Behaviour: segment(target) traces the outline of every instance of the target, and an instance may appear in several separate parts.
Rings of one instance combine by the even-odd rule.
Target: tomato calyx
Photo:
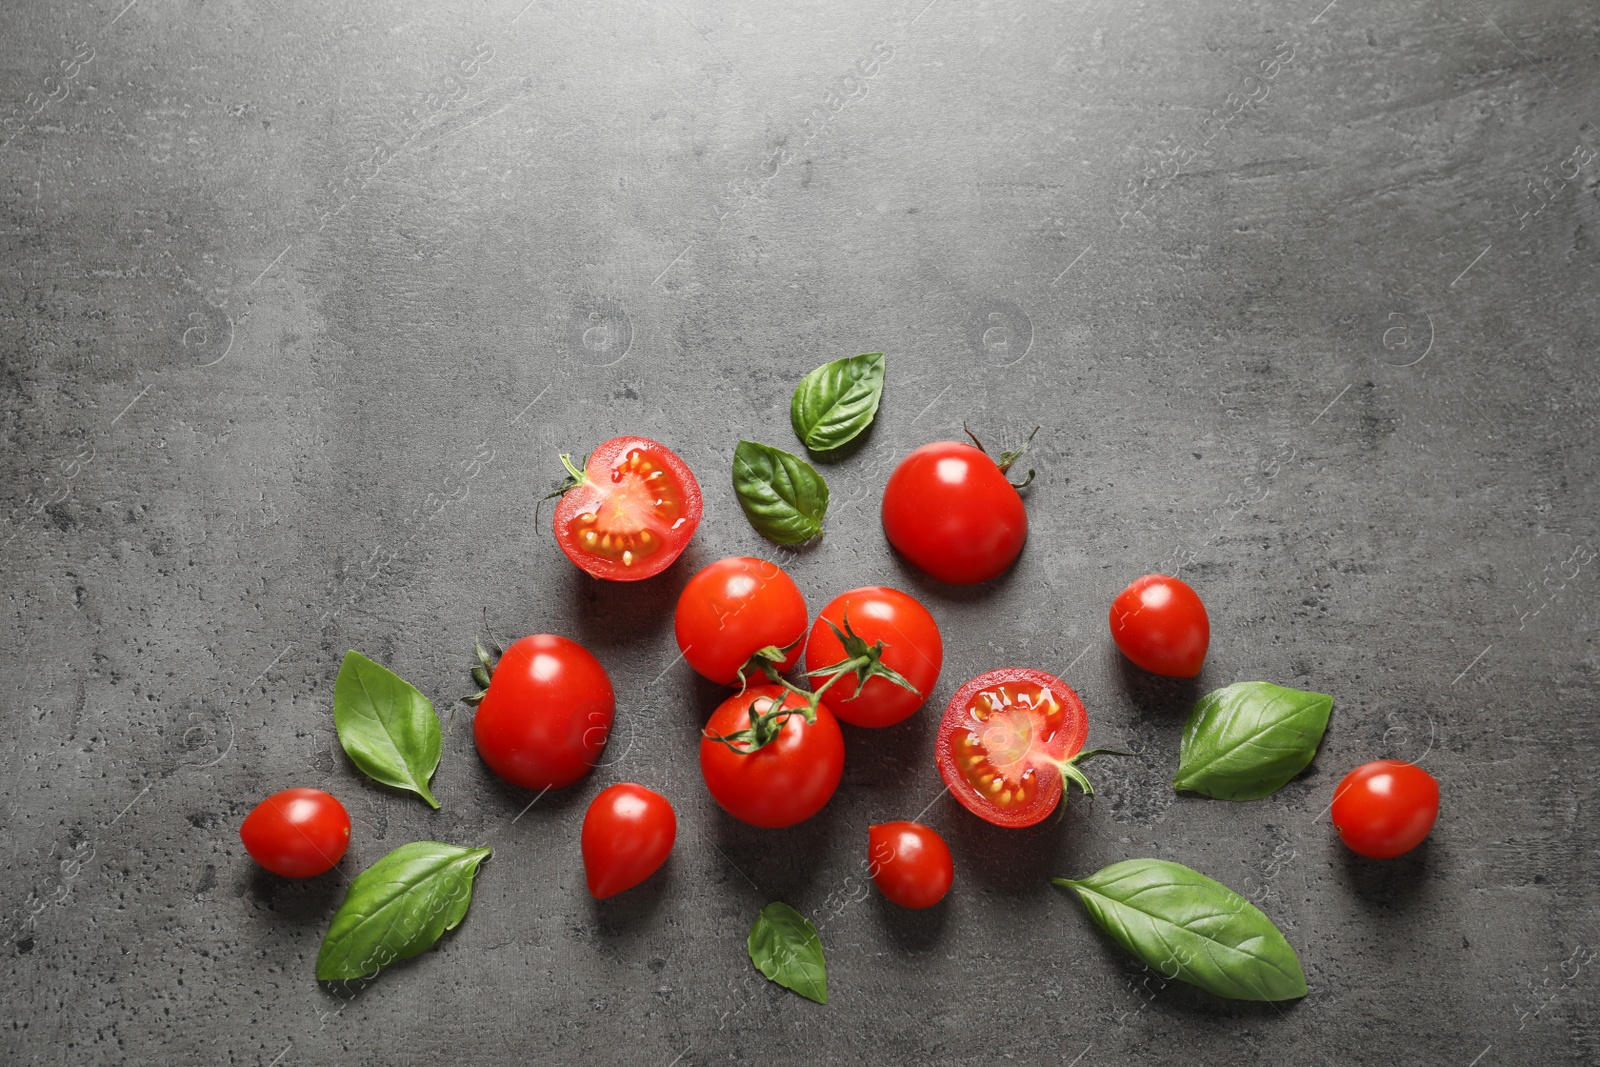
[[[823,691],[846,675],[854,674],[857,682],[856,692],[846,699],[853,700],[859,697],[867,681],[874,677],[882,677],[920,696],[924,695],[905,677],[882,662],[882,656],[887,647],[881,639],[870,645],[851,628],[847,607],[841,615],[842,629],[824,616],[822,619],[834,633],[843,647],[846,658],[836,663],[806,672],[806,677],[828,677],[826,681],[813,694],[819,699]]]
[[[816,722],[817,704],[809,702],[803,707],[785,707],[786,700],[763,697],[752,699],[747,711],[750,727],[727,734],[719,734],[706,730],[702,732],[705,738],[727,746],[730,750],[745,755],[754,753],[772,742],[777,738],[791,716],[801,714],[808,724]],[[758,709],[764,702],[767,707]]]
[[[566,477],[550,492],[542,499],[551,499],[561,497],[571,490],[589,483],[585,471],[590,457],[586,456],[581,466],[575,465],[572,461],[570,454],[560,453],[559,458],[566,472]]]
[[[1023,456],[1041,427],[1036,426],[1021,445],[1013,450],[1003,450],[995,464],[1002,473],[1009,473],[1010,468]],[[1030,467],[1026,476],[1020,483],[1009,483],[1016,489],[1020,490],[1029,486],[1035,480],[1036,470]],[[963,430],[979,449],[988,455],[987,449],[963,421]]]
[[[471,695],[461,698],[461,702],[476,708],[488,692],[492,675],[505,650],[490,638],[490,646],[486,649],[482,641],[475,638],[474,646],[476,657],[478,662],[471,667],[470,674],[479,689]]]
[[[1089,779],[1077,765],[1079,761],[1100,755],[1134,756],[1132,753],[1106,748],[1095,748],[1081,751],[1067,759],[1055,762],[1065,783],[1070,782],[1077,785],[1085,796],[1094,796],[1094,789]],[[1067,794],[1067,790],[1063,789],[1063,802]]]
[[[737,672],[741,693],[750,685],[747,676],[750,672],[758,671],[771,680],[796,692],[804,692],[795,688],[782,678],[777,669],[778,665],[787,661],[804,639],[804,631],[791,642],[783,646],[769,645],[755,651],[746,662]]]

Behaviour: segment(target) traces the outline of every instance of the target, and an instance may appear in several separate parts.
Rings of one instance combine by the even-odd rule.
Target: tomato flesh
[[[680,556],[697,527],[703,509],[700,488],[691,471],[675,453],[655,442],[641,437],[620,437],[600,445],[586,461],[583,481],[566,492],[557,507],[554,522],[556,538],[566,555],[586,573],[609,580],[638,580],[658,574]]]
[[[1006,668],[982,674],[959,689],[948,706],[936,741],[936,758],[942,776],[961,805],[995,825],[1024,828],[1040,822],[1054,810],[1064,790],[1060,766],[1080,752],[1087,734],[1087,713],[1074,691],[1049,673],[1025,668]]]

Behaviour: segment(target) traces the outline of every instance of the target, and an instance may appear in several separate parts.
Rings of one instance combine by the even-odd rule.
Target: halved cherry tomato
[[[647,438],[629,436],[608,440],[590,454],[580,472],[565,454],[561,458],[570,476],[554,515],[554,531],[558,544],[573,563],[597,578],[625,581],[648,578],[664,570],[682,553],[696,529],[702,513],[702,491],[688,466],[671,450]]]
[[[1356,853],[1374,859],[1392,859],[1416,848],[1430,833],[1439,812],[1440,796],[1438,783],[1429,773],[1409,762],[1379,759],[1356,768],[1343,778],[1336,789],[1331,807],[1332,821],[1343,842]]]
[[[883,526],[889,542],[914,565],[940,581],[963,585],[989,581],[1007,570],[1021,553],[1027,535],[1028,521],[1022,499],[1005,474],[1013,455],[1002,456],[1003,467],[974,445],[949,441],[924,445],[911,452],[892,473],[885,488],[881,510]]]
[[[776,685],[754,685],[725,701],[714,711],[705,728],[705,734],[729,738],[753,727],[753,719],[794,708],[794,712],[771,724],[776,734],[758,749],[751,740],[718,741],[712,736],[701,736],[700,763],[704,779],[714,799],[733,817],[757,827],[778,828],[794,825],[816,814],[833,795],[842,775],[845,747],[836,719],[825,704],[817,708],[814,722],[807,722],[804,713],[807,701],[800,695]]]
[[[1018,828],[1035,825],[1049,816],[1062,796],[1065,776],[1089,794],[1093,791],[1076,762],[1101,750],[1081,751],[1087,735],[1087,714],[1076,693],[1059,679],[1043,671],[1025,668],[1002,668],[978,676],[959,689],[949,703],[937,735],[935,756],[941,774],[954,797],[968,810],[995,825]]]
[[[869,869],[876,884],[887,899],[900,906],[913,909],[930,907],[944,898],[953,881],[953,862],[950,850],[942,838],[929,827],[912,821],[897,821],[871,826],[869,830]]]
[[[336,798],[321,790],[310,788],[290,788],[267,797],[252,810],[241,825],[240,836],[247,851],[260,866],[283,877],[302,878],[320,875],[335,866],[346,852],[350,838],[351,822],[346,810]]]
[[[882,665],[898,673],[915,688],[906,688],[885,676],[872,676],[860,687],[854,674],[843,675],[827,692],[827,704],[841,721],[862,727],[885,727],[906,719],[923,705],[937,681],[942,662],[942,641],[936,621],[923,605],[907,594],[888,587],[870,586],[844,592],[825,607],[812,627],[805,655],[806,670],[814,674],[827,667],[849,662],[851,658],[834,628],[843,633],[846,624],[866,647],[883,642]]]
[[[1197,593],[1186,583],[1174,577],[1153,574],[1137,579],[1115,598],[1110,610],[1110,627],[1115,642],[1124,655],[1139,667],[1156,674],[1172,677],[1194,677],[1200,673],[1209,644],[1209,621],[1205,607]]]
[[[677,645],[693,669],[712,681],[731,686],[756,652],[769,647],[781,650],[781,657],[772,661],[780,674],[797,663],[808,617],[804,598],[794,581],[774,563],[751,557],[730,557],[711,564],[692,577],[678,598],[674,620]],[[759,681],[762,675],[746,673],[746,681]]]
[[[596,796],[586,812],[581,833],[581,849],[589,892],[597,899],[608,898],[638,885],[660,868],[668,857],[675,841],[677,823],[672,804],[659,794],[635,783],[622,783],[608,787]]]
[[[544,634],[525,637],[511,644],[495,666],[474,719],[474,738],[480,755],[493,772],[506,781],[526,789],[563,788],[583,778],[598,760],[608,739],[615,712],[615,694],[603,665],[583,647],[564,637]]]

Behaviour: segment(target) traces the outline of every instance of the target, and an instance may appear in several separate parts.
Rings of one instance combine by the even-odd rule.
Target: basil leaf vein
[[[758,916],[748,936],[747,947],[752,962],[761,973],[774,982],[820,1004],[827,1004],[826,967],[820,938],[813,924],[793,908],[781,902],[773,902],[765,907]]]
[[[1113,864],[1082,880],[1054,879],[1056,885],[1073,890],[1095,922],[1119,944],[1165,977],[1182,980],[1222,997],[1263,1002],[1300,998],[1308,994],[1304,974],[1293,948],[1270,919],[1235,891],[1181,864],[1155,859],[1134,859]]]
[[[398,847],[353,879],[320,947],[316,963],[316,978],[323,981],[346,980],[373,975],[386,964],[416,956],[433,945],[443,933],[458,925],[468,910],[477,866],[492,853],[488,848],[472,849],[423,840]]]
[[[1311,761],[1327,728],[1333,697],[1258,681],[1233,684],[1205,695],[1192,710],[1183,733],[1175,788],[1227,800],[1254,800],[1270,795],[1300,773]]]
[[[787,452],[759,443],[741,440],[736,448],[733,464],[733,483],[742,508],[751,524],[762,535],[779,544],[798,544],[820,535],[829,500],[829,490],[823,477],[806,461]]]
[[[886,361],[882,353],[869,353],[832,361],[808,373],[796,389],[791,400],[791,422],[796,433],[808,449],[820,453],[836,451],[856,438],[870,426],[880,405]]]
[[[433,706],[423,694],[393,672],[353,650],[346,653],[336,680],[334,695],[334,719],[342,748],[361,771],[378,782],[417,793],[433,808],[441,806],[429,790],[429,780],[439,764],[442,747],[442,731]]]

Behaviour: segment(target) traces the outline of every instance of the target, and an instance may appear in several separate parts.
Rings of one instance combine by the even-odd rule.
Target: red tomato
[[[1020,496],[995,461],[979,448],[959,442],[937,442],[914,449],[889,477],[882,501],[882,522],[889,542],[916,566],[938,580],[953,584],[973,584],[993,579],[1009,568],[1020,554],[1027,535],[1028,519]]]
[[[1115,598],[1110,610],[1110,626],[1114,641],[1123,654],[1136,665],[1152,673],[1172,677],[1194,677],[1200,673],[1209,644],[1209,620],[1201,599],[1189,585],[1175,577],[1153,574],[1137,579]]]
[[[632,782],[610,786],[596,796],[587,810],[581,832],[581,849],[589,891],[597,899],[607,898],[638,885],[661,867],[672,850],[676,833],[676,816],[670,803],[658,793]]]
[[[571,561],[596,578],[625,581],[648,578],[664,570],[682,553],[696,529],[702,513],[702,491],[688,466],[672,451],[644,437],[619,437],[603,443],[587,458],[583,472],[576,472],[565,454],[562,458],[573,478],[555,510],[554,531],[559,545]]]
[[[799,708],[784,721],[774,740],[752,751],[749,743],[736,742],[737,749],[704,735],[700,744],[700,762],[703,776],[714,799],[732,816],[755,827],[778,828],[794,825],[816,814],[834,794],[842,775],[845,746],[836,720],[826,705],[818,706],[815,721],[807,724],[803,714],[805,699],[777,685],[755,685],[726,700],[711,714],[705,733],[726,736],[751,727],[751,711],[760,714],[773,710],[773,701],[782,700],[777,709]]]
[[[615,711],[615,694],[606,671],[595,657],[572,640],[554,635],[532,635],[511,644],[496,665],[474,720],[474,738],[480,755],[493,772],[506,781],[526,789],[562,788],[579,780],[596,764],[607,742]]]
[[[936,762],[954,797],[968,810],[995,825],[1018,828],[1036,825],[1054,810],[1063,792],[1063,773],[1084,784],[1072,760],[1078,757],[1087,735],[1087,714],[1077,694],[1062,681],[1043,671],[1024,668],[1004,668],[983,674],[965,684],[949,702],[936,739]]]
[[[950,850],[942,838],[929,827],[909,820],[873,825],[869,829],[869,869],[880,891],[892,902],[903,907],[914,909],[930,907],[944,898],[953,881],[953,862]]]
[[[736,684],[740,671],[757,651],[770,646],[790,650],[776,666],[781,674],[797,663],[808,617],[804,598],[793,580],[776,564],[750,557],[730,557],[711,564],[692,577],[678,598],[674,620],[677,643],[686,660],[700,675],[720,684]],[[746,680],[760,681],[759,672]]]
[[[285,877],[304,878],[322,874],[336,865],[346,852],[349,843],[351,823],[346,810],[335,797],[321,790],[310,788],[290,788],[271,795],[257,805],[241,824],[240,836],[247,851],[259,865],[271,872]]]
[[[885,727],[906,719],[923,705],[936,683],[942,663],[942,642],[937,624],[925,607],[912,597],[889,587],[871,586],[847,591],[828,603],[813,626],[804,656],[808,673],[849,660],[844,644],[827,622],[843,631],[847,618],[851,629],[867,646],[883,642],[882,664],[901,675],[915,687],[915,692],[883,676],[870,677],[860,690],[854,673],[840,678],[827,692],[828,705],[841,721],[864,727]]]
[[[1357,854],[1376,859],[1390,859],[1411,851],[1428,836],[1437,818],[1440,800],[1438,783],[1432,776],[1412,763],[1395,760],[1379,760],[1359,766],[1344,777],[1335,791],[1331,808],[1332,820],[1343,842]]]

